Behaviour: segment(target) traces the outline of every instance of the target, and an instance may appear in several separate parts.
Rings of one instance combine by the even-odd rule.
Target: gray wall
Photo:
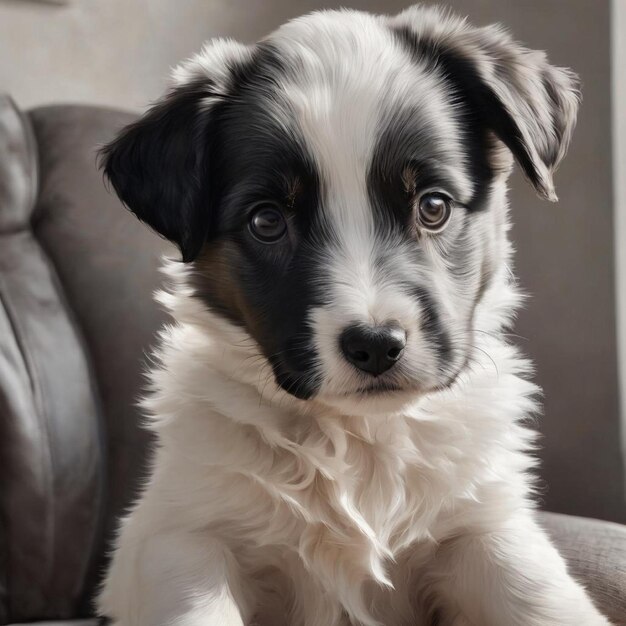
[[[542,476],[547,482],[542,501],[549,509],[626,521],[619,423],[615,313],[611,129],[611,81],[609,0],[459,0],[448,3],[476,23],[503,22],[530,46],[547,50],[554,63],[573,67],[583,79],[584,102],[572,148],[557,177],[558,206],[539,201],[516,173],[512,192],[514,235],[518,250],[517,267],[521,284],[532,296],[521,313],[516,328],[522,348],[537,362],[537,378],[545,391],[545,415],[538,424],[543,435]],[[198,49],[204,39],[219,35],[253,41],[289,17],[330,4],[312,1],[264,0],[188,0],[179,3],[168,0],[75,0],[65,8],[13,1],[0,3],[0,88],[13,94],[23,107],[51,101],[83,101],[138,108],[160,94],[168,68]],[[354,0],[338,4],[377,11],[396,12],[408,2]]]
[[[520,38],[537,47],[547,49],[553,62],[574,67],[583,81],[583,103],[572,147],[556,178],[560,203],[554,206],[537,201],[517,177],[514,182],[513,199],[515,227],[513,237],[519,243],[518,266],[522,284],[533,296],[520,316],[516,332],[528,338],[527,349],[537,363],[538,378],[545,391],[545,416],[540,424],[544,437],[544,475],[549,479],[546,506],[568,512],[579,512],[626,521],[619,415],[615,317],[611,140],[610,7],[608,1],[592,0],[584,2],[516,2],[519,9],[508,21]],[[509,3],[499,3],[500,12]],[[533,3],[538,10],[528,10]]]

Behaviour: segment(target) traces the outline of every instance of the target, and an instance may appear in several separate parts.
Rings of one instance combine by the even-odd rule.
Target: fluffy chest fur
[[[294,582],[293,569],[308,581],[306,595],[316,588],[322,597],[364,624],[374,623],[370,605],[373,587],[401,588],[407,577],[420,577],[418,557],[406,562],[404,555],[418,545],[425,558],[468,524],[497,522],[526,500],[531,484],[526,472],[533,463],[527,453],[533,434],[520,423],[533,409],[534,386],[523,378],[529,368],[514,348],[492,335],[503,319],[497,315],[498,307],[516,300],[511,286],[492,293],[482,314],[483,333],[478,333],[471,363],[451,388],[425,397],[395,415],[368,417],[347,415],[315,403],[299,401],[281,393],[264,374],[244,340],[239,351],[225,348],[235,344],[231,329],[207,315],[179,283],[174,295],[162,293],[161,299],[180,321],[162,334],[161,366],[152,373],[153,390],[144,402],[159,440],[151,497],[171,510],[165,521],[220,536],[252,578],[270,566],[288,575],[293,612],[305,601]],[[175,281],[185,281],[179,267],[168,267]]]

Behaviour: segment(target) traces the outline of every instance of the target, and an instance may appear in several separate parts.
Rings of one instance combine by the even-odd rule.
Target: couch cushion
[[[615,624],[626,624],[626,526],[608,522],[553,513],[541,513],[540,522],[550,535],[561,553],[568,563],[570,571],[588,590],[594,599],[597,606],[613,619]]]
[[[84,601],[91,595],[104,564],[104,556],[117,524],[117,520],[136,494],[145,471],[145,459],[149,443],[147,431],[141,428],[136,402],[144,381],[145,357],[165,317],[153,301],[152,294],[160,282],[159,268],[161,255],[174,249],[138,221],[106,187],[97,165],[97,147],[113,138],[119,129],[134,118],[132,114],[103,108],[82,106],[53,106],[32,110],[30,117],[39,152],[39,193],[32,219],[32,230],[59,278],[95,374],[101,415],[100,428],[106,443],[105,498],[95,552],[97,560],[86,577]]]
[[[0,624],[38,619],[65,619],[90,615],[93,595],[117,518],[132,498],[141,477],[148,437],[140,428],[135,402],[142,383],[143,358],[163,317],[150,296],[158,282],[157,261],[167,245],[141,225],[106,189],[96,166],[96,147],[111,138],[132,115],[91,107],[45,107],[24,116],[6,98],[0,98],[0,416]]]
[[[84,582],[92,563],[103,510],[103,458],[100,433],[99,404],[89,361],[83,346],[83,340],[55,268],[31,227],[37,198],[38,156],[32,129],[27,119],[21,116],[6,97],[0,100],[0,374],[0,453],[0,517],[3,523],[2,608],[5,620],[25,620],[31,617],[72,617],[83,594]]]

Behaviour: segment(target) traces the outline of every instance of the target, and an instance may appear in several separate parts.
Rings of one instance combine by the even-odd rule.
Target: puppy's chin
[[[326,393],[322,392],[315,397],[316,401],[328,407],[349,415],[358,415],[367,417],[388,416],[401,413],[407,410],[410,406],[414,405],[423,394],[422,390],[418,388],[406,389],[357,392],[344,394]]]

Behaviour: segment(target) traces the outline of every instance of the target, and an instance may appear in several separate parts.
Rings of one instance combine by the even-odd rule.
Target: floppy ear
[[[180,248],[184,262],[193,261],[209,235],[211,220],[209,168],[212,112],[218,102],[227,95],[229,78],[233,64],[242,60],[245,54],[245,47],[228,40],[218,40],[175,70],[171,90],[138,120],[123,129],[119,136],[100,151],[101,165],[117,194],[124,203],[137,217]]]
[[[394,30],[423,62],[429,60],[442,70],[448,80],[452,81],[478,117],[510,150],[527,177],[541,196],[552,201],[558,200],[554,188],[553,173],[566,152],[575,124],[579,101],[578,80],[571,70],[550,66],[544,53],[527,49],[513,40],[506,30],[497,25],[480,28],[471,27],[466,21],[442,11],[417,7],[412,7],[391,20]]]

